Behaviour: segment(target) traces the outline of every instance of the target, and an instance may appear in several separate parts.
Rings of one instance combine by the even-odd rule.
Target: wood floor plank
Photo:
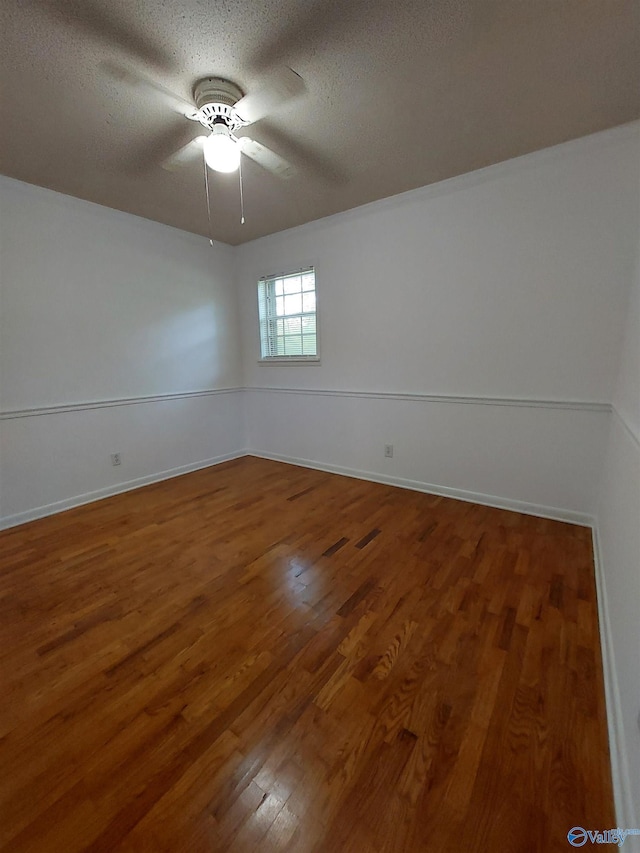
[[[107,499],[0,533],[0,767],[0,850],[30,853],[129,853],[229,851],[399,851],[551,853],[567,850],[566,832],[576,824],[608,829],[614,822],[590,531],[584,528],[265,460],[247,457]]]

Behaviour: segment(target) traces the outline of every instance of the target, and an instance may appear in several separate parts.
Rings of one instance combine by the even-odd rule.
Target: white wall
[[[237,269],[243,334],[244,383],[255,390],[247,393],[249,446],[256,452],[418,485],[433,490],[471,491],[486,501],[585,520],[595,511],[597,484],[609,420],[609,402],[616,369],[618,341],[636,237],[632,225],[637,190],[629,179],[636,167],[640,129],[636,124],[571,143],[250,243],[239,248]],[[255,283],[261,275],[310,264],[317,265],[322,362],[320,366],[259,365]],[[394,460],[383,459],[383,444],[395,444]],[[394,395],[418,395],[411,403]],[[355,393],[319,394],[323,390]]]
[[[640,124],[591,137],[231,249],[151,222],[0,177],[0,525],[6,525],[240,453],[247,444],[256,453],[585,522],[597,511],[601,610],[619,825],[640,826],[640,667],[640,619],[640,264],[638,260]],[[302,366],[259,365],[255,286],[259,276],[312,263],[317,265],[322,364]],[[108,454],[121,451],[124,465],[113,469]],[[383,444],[395,444],[394,459],[383,459]]]
[[[212,251],[206,240],[156,223],[5,178],[0,178],[0,408],[1,414],[0,517],[5,525],[161,476],[163,472],[183,470],[240,452],[244,444],[241,392],[193,394],[239,386],[238,317],[233,281],[234,249],[218,243]],[[114,469],[109,462],[112,451],[122,453],[122,466]]]
[[[617,795],[619,825],[631,827],[640,827],[640,539],[640,256],[629,291],[626,331],[622,342],[618,379],[613,400],[615,408],[607,444],[598,512],[598,537],[602,580],[600,594],[602,613],[601,629],[606,639],[609,672],[608,699],[613,758],[620,769]],[[631,850],[640,850],[640,839],[636,839],[629,844]],[[636,177],[640,208],[640,173]],[[640,252],[640,226],[638,246]]]
[[[382,395],[295,393],[256,389],[246,395],[249,448],[261,455],[419,489],[587,524],[600,465],[600,453],[606,437],[608,414],[606,408],[589,410],[495,403],[439,401],[415,397],[397,398]],[[382,458],[384,443],[394,443],[393,459]]]

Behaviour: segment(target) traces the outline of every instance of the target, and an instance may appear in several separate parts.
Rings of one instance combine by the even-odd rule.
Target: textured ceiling
[[[243,167],[246,225],[240,226],[238,176],[211,174],[213,237],[235,244],[640,117],[640,0],[308,0],[20,0],[2,0],[0,7],[1,58],[0,173],[205,235],[208,232],[201,159],[173,173],[160,168],[162,160],[198,133],[198,127],[175,112],[160,92],[131,82],[138,75],[190,100],[195,81],[210,74],[231,79],[247,92],[256,91],[271,72],[287,64],[303,77],[305,92],[246,130],[249,135],[288,158],[299,170],[295,177],[283,181],[248,160]],[[109,70],[115,66],[133,71],[133,78],[120,78]]]

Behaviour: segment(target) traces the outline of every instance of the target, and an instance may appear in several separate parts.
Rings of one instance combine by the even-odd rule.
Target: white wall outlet
[[[121,454],[119,453],[112,453],[111,456],[111,462],[112,466],[117,466],[121,465]]]
[[[392,458],[393,456],[393,445],[391,444],[385,444],[384,449],[384,456],[388,458]]]

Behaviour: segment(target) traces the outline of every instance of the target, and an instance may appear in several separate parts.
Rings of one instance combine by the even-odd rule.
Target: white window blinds
[[[318,360],[315,271],[312,267],[292,273],[263,278],[258,283],[258,294],[261,352],[262,359]]]

